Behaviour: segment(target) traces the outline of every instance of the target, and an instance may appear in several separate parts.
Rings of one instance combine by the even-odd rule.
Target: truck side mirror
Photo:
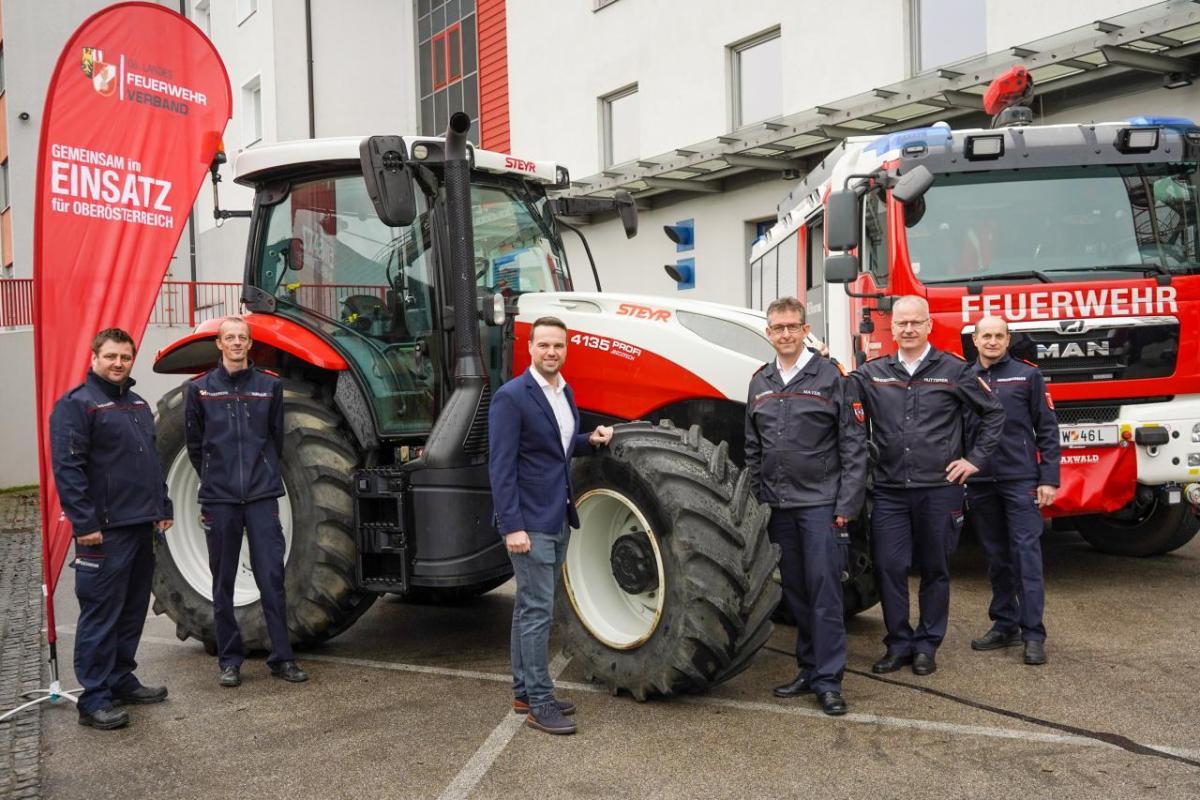
[[[859,258],[851,253],[838,253],[827,256],[824,262],[824,275],[827,283],[849,283],[854,281],[859,273]]]
[[[859,246],[861,225],[859,196],[853,189],[831,191],[826,202],[825,221],[824,225],[826,245],[830,251],[842,251],[854,249]]]
[[[363,140],[360,145],[360,161],[367,192],[381,221],[392,227],[406,227],[412,224],[417,214],[415,193],[405,162],[405,144],[400,136],[372,136]]]
[[[622,222],[627,239],[630,239],[637,235],[638,223],[636,204],[631,194],[623,189],[614,192],[613,198],[619,216]]]
[[[898,181],[892,190],[892,196],[907,206],[920,199],[928,190],[934,181],[934,175],[923,165],[918,165],[900,177]]]

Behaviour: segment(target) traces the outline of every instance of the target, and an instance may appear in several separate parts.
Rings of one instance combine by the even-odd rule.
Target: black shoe
[[[80,725],[89,726],[101,730],[109,730],[123,727],[129,723],[128,713],[123,709],[114,708],[110,706],[105,706],[89,714],[80,713],[78,721]]]
[[[307,674],[297,665],[295,661],[285,661],[275,665],[269,665],[270,670],[272,675],[289,682],[304,682],[308,680]]]
[[[848,710],[848,706],[840,691],[831,691],[821,693],[818,697],[822,710],[826,714],[832,716],[838,716],[846,714]]]
[[[902,667],[913,663],[913,655],[884,654],[886,655],[874,663],[871,669],[874,674],[883,674],[893,672],[898,670]]]
[[[527,696],[522,695],[514,698],[513,703],[513,712],[519,714],[529,714],[530,708]],[[563,716],[569,716],[574,714],[576,710],[576,705],[570,700],[554,700]]]
[[[168,690],[166,686],[156,687],[140,686],[131,693],[114,696],[112,702],[113,706],[151,704],[161,702],[168,698]]]
[[[981,637],[971,641],[971,649],[978,651],[986,651],[1020,645],[1022,640],[1019,630],[1007,633],[993,629]]]
[[[790,698],[814,692],[809,682],[809,677],[803,673],[799,673],[795,679],[789,683],[774,687],[773,692],[774,696],[781,698]]]
[[[1046,663],[1047,659],[1044,641],[1037,640],[1025,641],[1023,660],[1026,665],[1042,665]]]
[[[222,687],[231,688],[237,687],[241,685],[240,668],[236,666],[230,666],[221,669],[219,675],[219,683]]]
[[[565,716],[560,710],[556,701],[540,705],[532,709],[526,718],[526,725],[535,729],[555,735],[567,735],[576,733],[576,724]]]
[[[937,669],[935,658],[932,654],[918,653],[913,657],[912,666],[912,673],[919,676],[925,676],[934,673]]]

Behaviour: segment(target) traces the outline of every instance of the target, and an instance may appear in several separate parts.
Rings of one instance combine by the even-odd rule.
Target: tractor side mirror
[[[617,212],[622,222],[627,240],[637,235],[638,229],[638,221],[636,204],[631,194],[624,190],[619,190],[614,193],[613,198]]]
[[[849,283],[854,281],[859,273],[859,260],[857,256],[852,254],[843,252],[827,256],[824,262],[824,275],[827,283]]]
[[[290,239],[287,251],[287,268],[293,271],[300,271],[304,266],[305,249],[303,239],[296,237]]]
[[[907,206],[919,200],[928,190],[934,181],[934,175],[923,165],[918,165],[900,177],[898,181],[892,190],[892,196]]]
[[[392,227],[406,227],[412,224],[417,214],[415,193],[405,161],[405,144],[400,136],[372,136],[363,140],[360,145],[360,161],[367,192],[381,221]]]
[[[831,191],[826,202],[825,219],[825,233],[826,245],[830,251],[846,251],[859,247],[861,225],[859,195],[852,189]]]

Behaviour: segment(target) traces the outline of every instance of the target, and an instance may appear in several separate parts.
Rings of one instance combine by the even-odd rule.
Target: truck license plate
[[[1119,441],[1119,431],[1117,425],[1080,425],[1076,426],[1060,426],[1060,442],[1062,447],[1071,448],[1105,446],[1116,446]]]

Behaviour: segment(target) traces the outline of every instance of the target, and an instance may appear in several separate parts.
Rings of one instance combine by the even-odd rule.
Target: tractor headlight
[[[1193,425],[1191,433],[1191,441],[1194,443],[1200,443],[1200,422]]]

